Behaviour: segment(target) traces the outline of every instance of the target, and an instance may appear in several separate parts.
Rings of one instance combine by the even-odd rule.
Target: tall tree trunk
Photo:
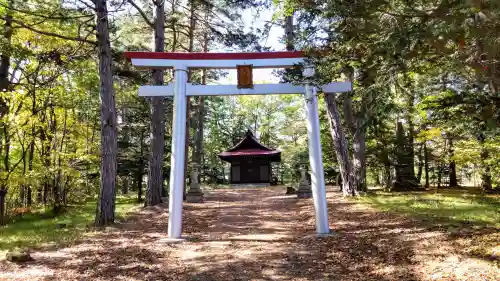
[[[186,179],[190,181],[188,166],[189,147],[190,137],[190,126],[192,122],[191,117],[192,105],[191,101],[192,101],[191,97],[187,97],[186,112],[186,134],[184,150],[184,157],[185,161],[183,187],[183,199],[186,200],[187,191],[187,187],[190,182],[186,184]],[[190,23],[188,31],[188,52],[194,52],[194,43],[195,37],[196,23],[197,23],[195,14],[197,6],[197,0],[189,0],[190,8]],[[189,73],[189,81],[193,84],[193,74],[194,74],[191,70]],[[194,146],[193,148],[193,154],[194,152]]]
[[[68,205],[68,189],[69,181],[70,181],[69,177],[66,177],[66,180],[63,186],[62,193],[62,203],[64,207],[67,207]]]
[[[352,165],[353,177],[354,181],[353,184],[357,190],[366,190],[366,179],[365,140],[366,130],[364,126],[364,111],[359,112],[359,116],[355,116],[353,111],[352,102],[352,97],[349,95],[347,95],[343,102],[344,117],[348,128],[353,138],[353,144]]]
[[[11,142],[11,138],[9,134],[9,129],[8,125],[4,124],[3,125],[3,133],[5,141],[4,145],[3,143],[4,156],[3,160],[4,164],[3,170],[5,174],[11,173],[10,172],[10,168],[11,170],[10,163],[10,156]],[[4,179],[5,178],[0,179],[2,180],[1,186],[2,186],[0,189],[3,189],[6,195],[8,189],[8,185],[9,185],[7,177]]]
[[[51,164],[50,161],[51,146],[49,145],[50,143],[50,134],[44,129],[43,128],[42,131],[41,138],[44,143],[43,147],[42,145],[43,162],[46,168],[49,169]],[[50,186],[50,182],[49,173],[48,173],[44,175],[43,184],[43,205],[47,205],[49,198]],[[44,119],[46,119],[46,114],[44,111]]]
[[[483,124],[481,127],[482,131],[479,135],[478,138],[481,147],[480,158],[481,189],[486,192],[490,192],[493,190],[492,181],[491,169],[487,162],[489,156],[489,152],[487,147],[485,146],[486,136],[483,132],[484,132],[486,128],[486,124],[488,118],[482,118]],[[489,88],[492,94],[498,96],[498,84],[492,79],[496,79],[498,83],[498,75],[495,75],[496,68],[498,67],[498,63],[494,64],[496,65],[489,66],[487,71],[489,78],[488,80]],[[488,53],[485,48],[484,38],[480,38],[477,43],[479,50],[478,55],[479,53],[479,59],[483,60],[485,59],[494,60],[498,62],[498,57],[488,57]],[[481,17],[474,17],[474,22],[478,27],[482,24],[484,19]],[[479,84],[482,84],[482,75],[478,71],[477,75]],[[497,54],[499,52],[491,52]]]
[[[99,48],[99,66],[100,88],[101,108],[100,112],[101,130],[101,158],[100,181],[100,191],[95,220],[95,225],[106,225],[114,222],[115,214],[116,184],[117,162],[117,138],[116,133],[117,127],[115,98],[113,84],[113,75],[111,67],[112,60],[110,47],[107,2],[106,0],[96,0],[96,21],[97,37]]]
[[[416,181],[415,170],[415,166],[414,161],[415,163],[414,140],[414,134],[415,136],[413,121],[411,118],[408,122],[408,135],[407,140],[405,145],[407,153],[407,164],[408,162],[407,171],[408,175],[411,180]]]
[[[52,169],[56,169],[60,168],[56,165],[58,153],[57,126],[57,118],[55,114],[55,107],[51,101],[49,108],[49,137],[50,151],[52,152],[49,156],[50,159],[48,163]],[[60,206],[60,189],[58,179],[58,172],[53,172],[50,176],[49,184],[51,187],[52,201],[53,213],[55,216],[59,212]]]
[[[25,181],[20,187],[19,190],[19,206],[21,207],[25,207],[26,205],[26,195],[27,185]],[[25,180],[27,176],[28,161],[27,158],[27,154],[25,153],[22,158],[23,166],[23,175],[22,175]],[[27,151],[25,147],[25,145],[24,141],[20,141],[20,145],[23,152]]]
[[[442,178],[443,168],[443,164],[440,162],[438,162],[437,169],[438,169],[437,178],[437,188],[439,189],[441,188]]]
[[[333,140],[337,158],[339,165],[342,178],[342,189],[344,196],[355,196],[359,193],[353,183],[352,171],[349,159],[348,152],[347,140],[342,130],[340,118],[336,102],[334,95],[326,94],[325,99],[327,109],[331,135]]]
[[[143,147],[144,137],[144,131],[141,131],[140,140],[139,145],[140,143],[140,156],[138,165],[138,169],[136,177],[137,191],[137,198],[138,202],[142,202],[142,195],[144,167],[144,151]]]
[[[198,103],[196,109],[194,124],[195,135],[194,136],[194,143],[192,155],[192,162],[200,165],[200,169],[198,182],[201,182],[201,177],[203,169],[203,136],[204,132],[205,102],[205,96],[198,96]],[[208,52],[208,46],[209,42],[208,35],[208,31],[205,31],[203,41],[203,52]],[[207,82],[207,70],[202,70],[201,84],[206,86]],[[208,16],[209,9],[207,6],[206,21]]]
[[[11,54],[12,27],[12,14],[11,9],[8,9],[5,19],[3,29],[3,36],[5,43],[1,51],[0,60],[0,92],[8,90],[10,85],[9,71],[11,62],[10,52]],[[0,100],[0,117],[3,117],[6,113],[7,105],[4,100]],[[9,0],[9,8],[13,7],[14,0]]]
[[[35,142],[34,125],[32,128],[32,141],[31,139],[28,155],[28,171],[30,174],[33,169],[33,165],[34,147]],[[32,187],[31,182],[30,184],[26,186],[26,204],[29,208],[32,204]]]
[[[137,202],[141,203],[142,202],[143,202],[142,196],[143,192],[143,171],[141,168],[142,171],[138,172],[137,175],[136,183],[137,185]],[[143,167],[142,162],[140,167]]]
[[[204,99],[201,95],[198,100],[198,103],[195,123],[196,125],[195,129],[195,133],[194,146],[192,156],[192,162],[197,164],[202,165],[203,144],[204,120]]]
[[[127,193],[128,195],[129,187],[129,178],[127,174],[123,179],[122,186],[122,194],[126,195]]]
[[[365,148],[366,148],[365,139],[366,131],[364,125],[358,123],[358,126],[353,138],[353,171],[355,179],[354,182],[356,189],[366,191],[367,188],[366,183],[366,171]]]
[[[421,144],[419,148],[417,156],[418,158],[418,165],[417,182],[419,183],[421,182],[421,178],[422,176],[424,163],[422,153],[424,144]]]
[[[165,101],[163,97],[153,97],[150,104],[151,110],[151,137],[148,179],[145,206],[152,206],[162,203],[161,198],[164,178],[163,175],[165,136]],[[154,40],[155,44],[154,48],[155,52],[164,52],[165,36],[165,22],[164,1],[155,1],[155,21]],[[153,81],[154,85],[163,85],[164,81],[164,74],[163,70],[154,69],[153,72]]]
[[[41,161],[44,165],[44,166],[48,167],[46,162],[47,138],[45,128],[40,127],[40,138],[41,148],[40,155]],[[42,203],[45,205],[47,201],[47,188],[48,190],[47,182],[47,178],[46,180],[47,175],[43,175],[43,180],[42,185],[38,187],[38,191],[37,198],[38,203]],[[46,121],[46,115],[43,111],[40,122],[45,123]]]
[[[5,206],[6,202],[5,198],[8,190],[8,181],[9,180],[1,178],[2,182],[0,188],[0,225],[2,225],[6,224],[5,213]],[[3,149],[4,148],[4,164],[3,170],[6,174],[10,172],[10,158],[9,160],[10,152],[10,137],[8,133],[8,128],[6,124],[4,124],[3,127],[3,131],[5,142]]]
[[[407,124],[408,130],[408,135],[406,139],[405,146],[407,157],[407,170],[404,172],[407,173],[408,180],[416,182],[415,172],[414,157],[414,136],[415,134],[413,120],[413,116],[415,109],[415,93],[411,89],[411,83],[409,79],[410,78],[406,78],[408,82],[407,83],[406,88],[409,89],[407,97],[407,115],[406,117],[408,125]]]
[[[429,188],[430,187],[429,172],[429,166],[428,155],[428,151],[426,143],[424,142],[423,148],[424,158],[425,176],[425,188]]]
[[[122,129],[123,137],[123,141],[128,144],[130,140],[130,126],[128,123],[128,108],[123,106],[122,111],[122,117],[123,131]],[[127,172],[123,178],[121,192],[122,190],[122,194],[128,194],[129,186],[129,175]]]
[[[20,185],[19,192],[19,206],[21,207],[25,207],[26,199],[26,189],[27,185],[24,183]],[[22,160],[23,164],[23,178],[26,178],[27,168],[27,161],[26,157],[28,157],[25,155]],[[21,144],[20,144],[23,151],[25,151],[24,145],[21,141]]]
[[[6,187],[2,186],[1,188],[0,186],[0,226],[2,226],[6,224],[5,211],[5,199],[7,192],[7,191]]]
[[[295,50],[294,45],[294,17],[292,12],[292,15],[287,16],[286,19],[285,31],[286,39],[286,50],[289,51],[293,51]]]
[[[55,192],[54,193],[54,214],[58,214],[61,210],[62,206],[62,198],[65,192],[61,192],[62,188],[61,186],[62,172],[62,156],[63,150],[65,146],[65,141],[67,133],[67,111],[68,110],[64,109],[63,126],[63,130],[59,148],[59,153],[55,156],[58,158],[57,163],[57,174],[55,178],[54,187]],[[57,142],[54,143],[57,145]]]
[[[404,169],[404,165],[406,165],[405,160],[405,141],[404,130],[402,122],[398,121],[396,125],[396,156],[397,160],[396,173],[396,182],[400,182],[401,183],[405,180],[404,177],[405,170]]]
[[[448,149],[449,169],[449,187],[459,187],[458,183],[456,169],[456,163],[454,159],[453,160],[454,154],[454,146],[452,137],[450,137],[448,141]]]
[[[44,206],[47,205],[47,204],[49,200],[49,196],[50,186],[48,182],[46,180],[43,184],[43,195],[42,199]]]
[[[49,120],[48,124],[49,130],[47,135],[48,142],[47,146],[48,148],[46,160],[46,167],[51,170],[55,167],[55,157],[57,153],[57,119],[55,115],[55,106],[50,99],[48,108],[49,110]],[[59,196],[55,180],[56,173],[52,172],[48,173],[47,182],[48,187],[48,191],[53,198],[53,204],[57,199],[55,198]]]
[[[51,120],[48,120],[46,110],[43,110],[41,114],[41,120],[40,120],[42,124],[47,124],[49,128],[45,128],[45,126],[40,126],[40,133],[41,149],[40,153],[42,162],[46,169],[50,169],[51,165],[50,157],[52,148],[51,143],[52,137],[50,134],[50,130],[52,126]],[[49,197],[49,193],[51,189],[50,181],[51,182],[50,174],[47,171],[43,177],[42,189],[39,193],[39,198],[44,205],[48,204]],[[44,108],[50,108],[50,102],[48,98],[44,102]]]
[[[175,52],[177,47],[177,43],[178,39],[177,38],[178,36],[176,26],[177,23],[172,16],[171,20],[172,38],[172,46],[171,51],[174,52]],[[171,13],[175,15],[177,6],[177,0],[172,0],[171,3]]]
[[[487,192],[491,192],[493,190],[492,183],[492,179],[490,166],[488,165],[487,161],[489,157],[489,153],[488,149],[485,145],[485,138],[484,134],[480,134],[479,141],[481,148],[480,156],[481,162],[480,161],[481,169],[481,189]]]
[[[384,148],[381,156],[384,166],[384,183],[385,187],[387,190],[390,189],[392,183],[391,172],[391,162],[389,158],[389,154],[388,150]]]
[[[30,174],[33,170],[34,153],[35,145],[36,132],[36,128],[34,124],[32,124],[31,133],[32,140],[31,140],[28,153],[28,170]],[[27,206],[31,206],[32,204],[32,193],[33,187],[31,183],[27,186]],[[33,117],[36,113],[36,100],[35,93],[33,93],[33,98],[32,111]]]
[[[40,131],[40,143],[41,149],[40,158],[41,162],[44,162],[44,158],[45,140],[45,131],[46,130],[42,129]],[[43,191],[45,182],[45,180],[43,184],[38,186],[37,189],[37,202],[40,203],[44,202],[43,197],[44,192]],[[42,114],[41,121],[44,122],[44,114]]]
[[[12,16],[10,8],[6,13],[3,29],[3,36],[4,46],[1,51],[0,60],[0,92],[8,91],[10,86],[9,70],[10,68],[11,58],[10,58],[12,34]],[[7,187],[3,183],[0,189],[0,225],[4,225],[6,223],[5,218],[5,199],[7,192]],[[3,119],[8,113],[9,108],[6,101],[2,98],[0,101],[0,119]],[[2,122],[0,129],[0,146],[2,146],[4,138],[7,145],[8,141],[8,137],[5,133],[7,125]],[[9,8],[13,7],[13,0],[8,1]],[[9,173],[8,169],[5,169],[4,172]],[[6,148],[5,152],[8,156],[8,151]]]

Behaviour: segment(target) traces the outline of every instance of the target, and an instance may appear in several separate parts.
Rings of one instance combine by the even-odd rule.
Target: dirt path
[[[239,280],[409,280],[500,280],[500,273],[494,265],[483,259],[467,255],[459,245],[460,239],[468,238],[452,236],[442,231],[423,226],[422,222],[380,212],[344,200],[333,189],[328,192],[330,223],[336,234],[325,238],[315,238],[314,233],[314,213],[311,199],[299,201],[292,196],[284,196],[284,189],[242,189],[213,191],[208,194],[204,204],[185,204],[184,215],[184,232],[188,240],[177,244],[168,244],[165,239],[167,228],[168,214],[165,206],[144,210],[116,227],[89,234],[81,241],[70,247],[43,250],[33,253],[35,261],[22,266],[0,261],[0,280]]]

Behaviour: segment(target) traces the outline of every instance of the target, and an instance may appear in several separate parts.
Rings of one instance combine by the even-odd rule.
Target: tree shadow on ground
[[[71,247],[44,250],[34,254],[35,260],[21,268],[4,262],[0,263],[0,270],[19,273],[20,278],[42,269],[48,273],[39,280],[77,279],[82,280],[244,280],[388,280],[428,280],[435,271],[425,263],[430,260],[443,260],[457,249],[447,248],[436,252],[437,245],[453,237],[431,229],[416,220],[381,212],[376,212],[342,199],[338,193],[329,193],[329,215],[334,234],[327,237],[315,237],[314,232],[314,215],[312,199],[300,200],[280,195],[283,190],[264,189],[244,190],[246,189],[215,191],[207,195],[204,204],[185,204],[183,217],[186,241],[179,243],[170,243],[165,238],[167,234],[168,214],[166,205],[145,209],[115,227],[107,228],[86,237]],[[440,271],[453,271],[451,267]]]

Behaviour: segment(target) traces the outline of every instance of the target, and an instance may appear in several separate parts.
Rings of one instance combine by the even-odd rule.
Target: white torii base
[[[182,232],[182,212],[185,165],[186,116],[187,96],[269,94],[288,94],[301,93],[305,94],[305,106],[307,114],[307,125],[309,148],[309,157],[311,169],[311,180],[316,220],[316,234],[323,235],[329,233],[328,213],[320,137],[320,131],[318,111],[318,103],[316,93],[317,89],[308,83],[303,86],[284,84],[255,85],[254,89],[239,89],[233,85],[208,85],[198,86],[187,83],[187,73],[189,69],[203,68],[207,69],[234,68],[239,65],[252,65],[259,68],[270,68],[291,67],[304,61],[302,52],[272,52],[250,53],[163,53],[141,52],[125,52],[126,57],[130,59],[135,66],[144,68],[165,69],[174,68],[174,84],[163,86],[142,86],[139,91],[141,96],[174,96],[174,111],[171,162],[168,238],[180,239]],[[326,85],[320,88],[324,93],[343,92],[350,91],[352,86],[350,82],[339,82]],[[304,70],[304,77],[310,77],[314,75],[314,69],[309,67]]]

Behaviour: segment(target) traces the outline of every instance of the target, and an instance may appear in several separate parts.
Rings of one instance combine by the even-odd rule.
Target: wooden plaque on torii
[[[237,65],[237,74],[238,86],[237,84],[238,89],[252,89],[254,88],[253,79],[253,69],[252,65]]]

